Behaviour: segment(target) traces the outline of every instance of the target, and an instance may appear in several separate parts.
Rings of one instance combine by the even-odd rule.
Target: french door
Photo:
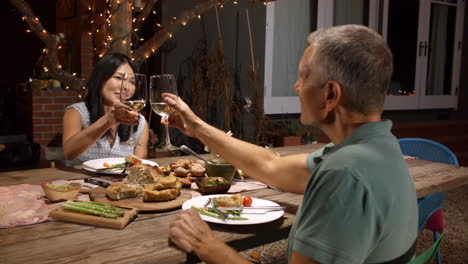
[[[300,111],[296,97],[291,93],[294,80],[291,67],[299,62],[300,56],[306,44],[305,37],[307,33],[321,27],[345,24],[362,24],[374,29],[386,39],[394,56],[394,73],[384,108],[387,110],[453,108],[457,107],[461,58],[461,44],[463,28],[464,0],[289,0],[287,4],[279,4],[283,1],[268,3],[267,14],[265,77],[265,109],[267,113],[296,113]],[[278,57],[287,57],[289,52],[295,49],[301,51],[288,58],[288,68],[278,62]],[[311,23],[302,23],[296,17],[309,15]],[[283,78],[285,70],[289,78]],[[292,36],[291,31],[297,33]],[[281,78],[281,82],[275,81]]]

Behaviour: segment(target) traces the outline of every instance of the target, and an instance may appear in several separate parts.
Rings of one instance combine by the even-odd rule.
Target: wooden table
[[[168,246],[168,224],[178,215],[178,210],[169,212],[141,214],[123,230],[118,230],[61,222],[50,222],[7,229],[0,229],[0,263],[128,263],[186,263],[187,255],[175,248]],[[302,195],[285,193],[270,189],[255,190],[246,193],[251,196],[271,200],[287,207],[283,218],[270,223],[252,226],[241,226],[211,225],[217,236],[238,250],[243,250],[286,238],[293,223],[296,211],[302,200]],[[416,186],[418,197],[423,197],[429,194],[449,190],[468,183],[468,168],[419,160],[408,160],[408,165]],[[41,169],[0,173],[0,185],[11,185],[25,183],[36,183],[60,179],[78,179],[94,176],[77,169],[46,168]],[[323,146],[323,144],[278,148],[274,150],[284,155],[313,151]],[[163,165],[180,157],[155,159],[158,163]]]

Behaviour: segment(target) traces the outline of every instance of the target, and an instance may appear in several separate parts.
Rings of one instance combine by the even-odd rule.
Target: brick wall
[[[89,35],[88,32],[83,32],[81,36],[81,78],[85,79],[89,78],[92,72],[94,65],[94,46],[93,39],[92,35]]]
[[[34,143],[39,143],[43,149],[49,144],[57,134],[62,133],[62,124],[64,109],[69,105],[81,101],[76,92],[67,90],[62,91],[36,91],[32,92],[32,139]]]

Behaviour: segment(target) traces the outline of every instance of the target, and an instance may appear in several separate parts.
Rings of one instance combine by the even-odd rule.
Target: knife
[[[96,185],[101,186],[105,188],[106,188],[112,184],[106,182],[90,178],[86,178],[85,177],[84,182]]]
[[[256,206],[254,207],[216,207],[216,209],[221,210],[242,210],[249,209],[266,210],[277,211],[286,209],[286,207],[282,206]]]

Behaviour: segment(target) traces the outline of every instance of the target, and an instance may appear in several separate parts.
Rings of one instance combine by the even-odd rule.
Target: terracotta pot
[[[301,145],[301,139],[303,139],[299,136],[285,136],[287,137],[283,137],[283,146],[290,146]]]

